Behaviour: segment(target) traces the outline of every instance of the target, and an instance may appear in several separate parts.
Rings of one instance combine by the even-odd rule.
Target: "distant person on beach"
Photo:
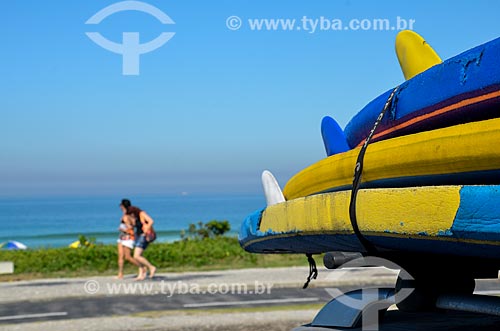
[[[131,205],[130,199],[122,199],[120,206],[125,215],[131,215],[135,220],[135,240],[134,259],[142,265],[139,269],[138,280],[143,280],[146,276],[146,268],[149,269],[149,273],[150,279],[154,277],[157,268],[151,264],[142,254],[149,244],[149,243],[146,239],[146,234],[152,230],[153,220],[146,212],[137,207]]]
[[[135,240],[134,228],[135,222],[134,218],[130,215],[124,214],[121,220],[119,228],[120,233],[118,241],[118,279],[123,279],[123,274],[124,260],[126,260],[133,264],[139,268],[142,268],[142,265],[135,259],[131,256],[131,252],[134,248]]]

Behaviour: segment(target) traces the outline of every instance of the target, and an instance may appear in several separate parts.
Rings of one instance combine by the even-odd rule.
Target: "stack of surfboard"
[[[243,223],[239,237],[242,247],[250,252],[269,253],[318,253],[335,250],[346,251],[366,251],[359,235],[378,249],[451,254],[470,256],[498,257],[500,253],[500,64],[500,38],[474,48],[444,62],[420,36],[411,31],[402,31],[396,37],[396,50],[406,81],[398,87],[390,105],[372,137],[365,153],[360,190],[357,195],[355,215],[359,232],[355,232],[349,210],[354,171],[359,153],[393,89],[376,98],[350,120],[344,131],[330,116],[322,120],[322,131],[327,157],[301,171],[289,180],[282,192],[272,174],[266,171],[262,175],[268,206],[248,216]]]

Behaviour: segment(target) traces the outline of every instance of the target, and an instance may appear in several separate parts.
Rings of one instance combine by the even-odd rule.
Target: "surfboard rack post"
[[[317,314],[310,324],[294,330],[310,331],[334,327],[353,328],[362,324],[364,330],[377,330],[379,322],[386,310],[395,303],[395,297],[396,291],[394,287],[374,286],[368,286],[357,289],[351,290],[347,292],[332,288],[327,290],[333,297]],[[348,262],[357,263],[361,265],[371,265],[370,261],[366,261],[361,253],[357,252],[349,252],[331,251],[324,254],[323,261],[325,267],[329,269],[335,269],[340,268]]]
[[[323,259],[324,266],[328,269],[335,269],[348,262],[354,260],[364,257],[361,253],[355,252],[347,252],[331,251],[333,252],[328,252],[324,254]]]
[[[329,293],[333,297],[317,314],[311,323],[299,328],[293,330],[296,331],[305,331],[326,330],[322,328],[338,327],[347,328],[353,328],[362,324],[364,330],[378,330],[379,321],[390,306],[395,303],[396,291],[395,287],[379,286],[367,286],[345,292],[335,288],[327,289]],[[341,268],[349,262],[362,265],[372,265],[373,261],[364,259],[362,254],[358,252],[348,252],[333,251],[325,253],[323,258],[323,262],[326,268],[331,269]]]
[[[379,322],[385,312],[394,302],[394,288],[364,288],[344,293],[336,297],[326,304],[318,313],[311,323],[307,326],[311,331],[318,327],[336,327],[353,328],[362,325],[364,330],[377,330]]]

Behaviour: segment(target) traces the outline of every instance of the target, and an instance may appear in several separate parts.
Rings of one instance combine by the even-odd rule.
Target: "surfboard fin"
[[[321,132],[327,156],[338,154],[350,150],[345,137],[343,130],[335,120],[329,116],[325,116],[322,120],[321,125]]]
[[[433,66],[442,62],[442,60],[429,44],[418,34],[410,30],[403,30],[396,35],[395,47],[396,53],[405,79],[408,80],[421,73]]]
[[[285,201],[285,199],[281,189],[277,181],[271,172],[267,170],[263,171],[263,172],[261,177],[267,204],[269,206],[277,204]]]

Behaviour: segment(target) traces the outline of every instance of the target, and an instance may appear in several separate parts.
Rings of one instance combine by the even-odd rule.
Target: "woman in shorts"
[[[131,252],[134,247],[135,241],[134,229],[135,221],[133,217],[129,215],[124,215],[121,221],[119,228],[120,233],[117,241],[118,245],[118,279],[123,279],[123,274],[124,260],[128,261],[139,268],[139,274],[136,279],[144,279],[144,275],[141,274],[144,270],[142,265],[138,261],[132,257]]]
[[[146,235],[152,228],[154,221],[146,212],[137,207],[131,205],[130,199],[123,199],[120,204],[120,208],[125,215],[133,218],[135,231],[135,242],[134,259],[144,267],[140,268],[137,280],[144,280],[147,274],[147,269],[149,269],[149,277],[151,278],[155,277],[156,267],[149,262],[143,255],[144,251],[150,243],[146,240]]]

